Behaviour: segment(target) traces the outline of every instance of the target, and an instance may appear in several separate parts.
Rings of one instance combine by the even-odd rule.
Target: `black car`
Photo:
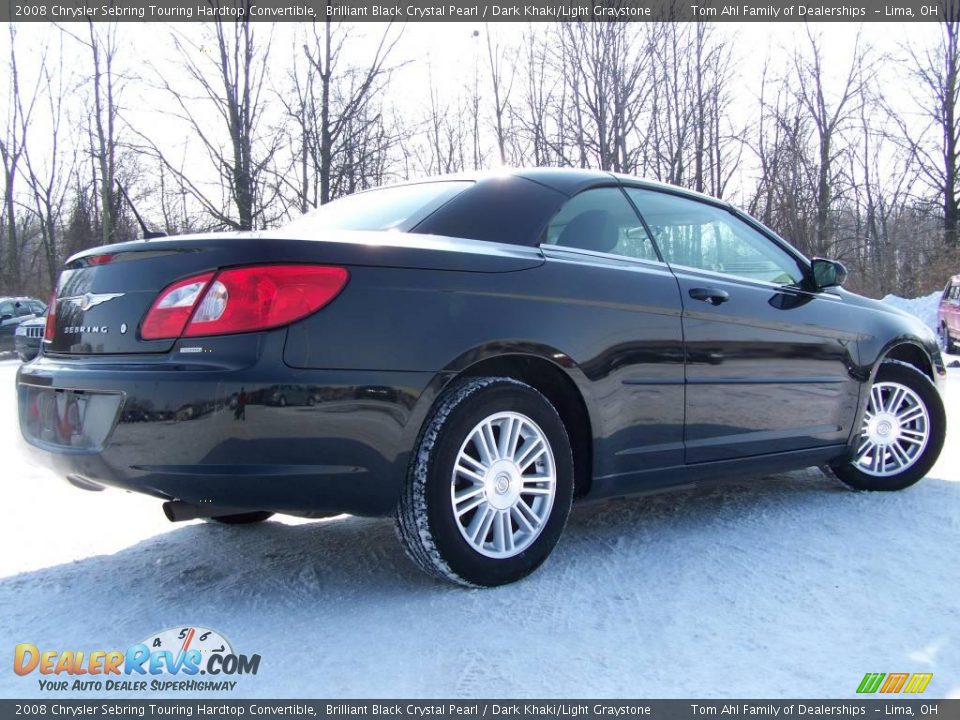
[[[275,512],[311,517],[340,513],[393,515],[409,556],[427,571],[463,584],[489,586],[515,581],[540,566],[558,540],[574,498],[594,499],[648,492],[725,477],[826,465],[853,489],[899,490],[927,474],[945,442],[945,415],[938,389],[946,375],[933,333],[914,317],[841,289],[846,272],[836,261],[805,258],[782,239],[729,204],[676,188],[604,172],[540,169],[418,182],[373,190],[333,202],[277,231],[185,236],[99,247],[70,257],[61,276],[43,354],[17,374],[22,435],[52,466],[81,488],[119,487],[158,496],[171,520],[205,517],[235,523],[260,521]],[[293,387],[314,404],[278,402],[277,389]]]
[[[46,320],[45,310],[42,315],[22,321],[16,328],[14,336],[14,349],[21,361],[27,362],[33,359],[39,354],[45,330]]]
[[[45,313],[46,305],[38,299],[27,297],[0,297],[0,351],[11,351],[15,349],[15,333],[20,324],[27,320],[30,320]]]

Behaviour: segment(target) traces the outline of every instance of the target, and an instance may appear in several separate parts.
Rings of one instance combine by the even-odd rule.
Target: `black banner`
[[[0,700],[0,720],[11,718],[113,718],[122,717],[155,718],[185,717],[198,718],[346,718],[350,717],[495,719],[533,720],[543,718],[579,718],[608,720],[642,718],[658,720],[687,720],[715,718],[778,720],[800,718],[807,720],[886,717],[893,716],[950,720],[960,717],[960,700],[875,700],[563,700],[385,700],[363,701],[324,700],[44,700]]]
[[[207,21],[248,19],[252,21],[297,22],[330,19],[358,22],[371,21],[429,22],[434,21],[488,22],[509,21],[534,22],[598,21],[627,22],[650,21],[773,22],[936,22],[945,20],[948,12],[956,14],[951,3],[934,0],[892,0],[886,3],[870,0],[744,0],[725,2],[713,0],[301,0],[73,0],[10,0],[0,3],[0,20],[23,22],[124,22]]]

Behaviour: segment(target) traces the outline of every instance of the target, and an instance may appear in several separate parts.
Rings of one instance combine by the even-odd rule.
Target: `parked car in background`
[[[938,308],[938,340],[942,351],[949,353],[960,353],[960,274],[952,277],[944,289]]]
[[[276,512],[312,517],[335,513],[393,517],[409,556],[428,573],[466,585],[494,587],[526,576],[546,559],[561,536],[573,499],[608,498],[821,465],[854,490],[898,491],[922,479],[934,464],[945,440],[946,417],[938,388],[947,377],[933,331],[917,317],[842,289],[847,270],[833,260],[805,257],[762,224],[725,202],[678,188],[602,171],[540,169],[441,178],[376,189],[332,201],[280,230],[171,237],[93,248],[68,258],[59,280],[41,356],[20,368],[17,379],[21,433],[40,458],[80,488],[112,486],[157,496],[170,520],[208,518],[227,523],[258,523]],[[122,417],[125,403],[176,413],[178,422],[157,432]],[[269,403],[270,412],[247,412],[248,405]]]
[[[14,350],[24,363],[34,359],[39,353],[46,324],[46,312],[41,315],[21,322],[16,328],[14,336]]]
[[[23,322],[44,314],[46,310],[46,304],[37,299],[28,297],[0,297],[0,351],[14,351],[14,338],[17,327]]]
[[[277,386],[272,389],[266,400],[267,405],[284,407],[288,405],[301,406],[313,406],[317,403],[317,398],[310,387],[291,384]]]

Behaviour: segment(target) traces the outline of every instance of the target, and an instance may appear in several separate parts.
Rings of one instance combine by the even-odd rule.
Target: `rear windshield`
[[[285,229],[306,233],[328,229],[399,231],[409,231],[437,209],[471,185],[471,181],[440,181],[379,188],[344,197],[323,205],[288,224]]]

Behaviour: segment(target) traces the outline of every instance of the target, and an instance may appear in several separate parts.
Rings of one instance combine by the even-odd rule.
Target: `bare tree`
[[[32,201],[30,208],[35,215],[46,278],[50,287],[54,286],[60,267],[60,254],[59,239],[63,209],[66,202],[77,159],[77,146],[64,147],[63,126],[65,119],[64,105],[65,86],[70,80],[64,69],[62,42],[57,57],[57,66],[51,69],[45,53],[39,70],[49,130],[44,137],[44,146],[40,152],[28,145],[24,151],[25,173]]]
[[[218,20],[210,24],[212,49],[180,33],[174,34],[173,41],[181,59],[181,66],[200,94],[193,96],[172,85],[163,73],[158,72],[159,83],[178,109],[173,114],[188,126],[199,142],[208,162],[219,180],[219,197],[215,196],[203,181],[190,175],[152,140],[140,133],[170,174],[174,176],[217,224],[239,230],[248,230],[265,225],[271,218],[265,215],[273,196],[267,181],[268,169],[279,144],[277,134],[260,123],[265,110],[271,37],[261,42],[249,18],[250,0],[243,0],[240,4],[246,11],[241,19],[233,21]],[[218,122],[213,122],[205,111],[211,109]]]
[[[635,166],[635,149],[632,136],[637,127],[650,88],[646,81],[649,75],[648,55],[642,51],[640,33],[630,23],[607,23],[579,22],[563,24],[561,33],[563,72],[568,84],[570,121],[569,129],[575,133],[580,166],[597,166],[601,169],[628,172]]]
[[[552,72],[550,44],[548,38],[536,31],[535,26],[529,25],[522,39],[523,57],[522,97],[516,106],[510,106],[510,118],[514,129],[514,154],[518,164],[528,163],[538,166],[562,163],[559,159],[560,153],[551,139],[556,133],[554,123],[557,115],[562,116],[562,110],[555,114],[554,109],[563,87],[558,75]]]
[[[960,4],[955,0],[946,0],[942,5],[946,19],[940,25],[940,36],[933,46],[924,48],[908,46],[906,52],[918,89],[915,100],[926,121],[916,128],[897,112],[891,112],[890,117],[898,127],[897,139],[904,143],[919,161],[924,179],[937,196],[942,210],[944,243],[951,248],[957,248],[960,243],[960,124],[957,113],[958,96],[960,96]]]
[[[88,113],[90,151],[95,161],[98,198],[98,217],[101,245],[124,239],[117,236],[119,218],[121,214],[120,199],[116,189],[118,171],[119,137],[119,80],[115,66],[116,59],[119,49],[118,29],[116,23],[95,23],[92,18],[87,17],[87,34],[81,35],[64,26],[59,26],[60,31],[71,37],[90,53],[91,64]]]
[[[38,93],[36,85],[25,91],[21,84],[21,76],[17,58],[16,39],[17,32],[15,23],[9,23],[8,28],[9,48],[8,63],[9,83],[6,121],[0,141],[0,158],[3,164],[4,185],[3,190],[3,228],[6,242],[0,254],[3,264],[0,268],[0,276],[10,287],[18,284],[21,242],[17,216],[17,182],[24,153],[26,152],[28,129]]]
[[[333,190],[338,181],[336,159],[351,143],[354,136],[350,131],[363,133],[379,120],[379,113],[370,111],[371,102],[389,78],[392,68],[388,65],[391,54],[402,35],[390,24],[381,35],[372,56],[363,66],[349,65],[344,57],[344,50],[350,38],[350,29],[327,20],[313,27],[311,40],[304,44],[303,51],[312,71],[306,82],[316,85],[306,97],[311,101],[304,114],[313,125],[313,132],[305,134],[319,182],[319,203],[325,203],[334,197]],[[349,175],[352,166],[348,163],[339,167],[339,172]]]
[[[826,71],[819,39],[814,36],[807,26],[807,52],[796,51],[794,58],[794,67],[797,78],[797,96],[799,103],[813,122],[817,152],[816,195],[816,226],[811,251],[815,254],[829,254],[833,240],[831,236],[830,216],[836,191],[837,174],[843,171],[843,163],[837,160],[845,150],[841,145],[843,132],[856,117],[869,79],[870,69],[859,35],[856,41],[851,62],[838,92],[831,99],[825,87]]]
[[[518,53],[517,49],[507,49],[493,40],[489,24],[485,25],[487,55],[493,100],[494,129],[497,145],[499,161],[502,165],[507,163],[507,138],[508,130],[506,123],[508,116],[508,109],[515,76]]]

